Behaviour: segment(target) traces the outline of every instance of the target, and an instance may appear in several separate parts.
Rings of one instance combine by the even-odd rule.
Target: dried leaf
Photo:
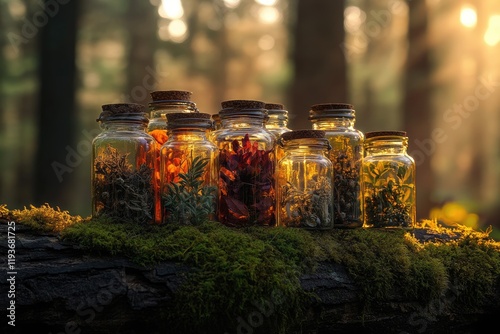
[[[225,200],[228,209],[233,216],[237,219],[248,219],[249,215],[249,212],[247,206],[242,202],[236,199],[230,197],[226,197]]]

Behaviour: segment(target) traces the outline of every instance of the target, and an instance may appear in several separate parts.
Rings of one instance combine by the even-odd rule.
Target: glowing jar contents
[[[334,224],[333,197],[333,165],[327,156],[328,152],[331,148],[323,130],[296,130],[284,133],[280,136],[279,143],[284,150],[284,157],[278,161],[277,178],[277,220],[279,226],[296,227],[321,230],[333,228]]]

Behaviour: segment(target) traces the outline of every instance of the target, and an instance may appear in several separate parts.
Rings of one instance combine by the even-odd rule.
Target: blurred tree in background
[[[285,104],[290,113],[290,127],[295,128],[309,127],[308,110],[313,103],[346,102],[354,104],[357,114],[356,127],[365,132],[386,129],[406,130],[410,137],[410,152],[417,161],[418,219],[428,218],[432,208],[442,206],[447,213],[458,205],[479,215],[483,227],[500,222],[500,160],[498,72],[500,64],[496,61],[500,50],[500,3],[495,0],[350,0],[342,1],[320,0],[151,0],[147,1],[73,0],[0,0],[0,194],[0,202],[15,207],[46,202],[81,215],[90,214],[90,142],[99,131],[96,120],[102,104],[120,102],[149,103],[149,91],[156,89],[185,89],[193,92],[193,98],[202,112],[216,113],[224,99],[254,99]]]

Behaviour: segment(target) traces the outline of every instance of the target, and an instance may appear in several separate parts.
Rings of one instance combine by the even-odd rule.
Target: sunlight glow
[[[263,36],[258,40],[258,45],[260,49],[265,51],[270,50],[275,46],[275,39],[270,35],[267,34]]]
[[[179,43],[185,40],[187,31],[187,26],[185,22],[181,20],[173,20],[168,26],[168,31],[172,40]]]
[[[266,6],[274,6],[277,2],[277,0],[255,0],[258,4]]]
[[[18,18],[22,17],[26,15],[26,7],[22,1],[9,1],[11,2],[7,2],[8,8],[10,15],[14,18]]]
[[[159,15],[164,18],[173,19],[173,20],[182,18],[184,14],[184,10],[182,5],[181,0],[162,0],[161,5],[158,10]]]
[[[473,7],[467,6],[466,6],[461,9],[460,17],[460,21],[462,25],[468,28],[472,28],[476,26],[477,22],[477,15],[476,11]]]
[[[231,8],[235,8],[240,4],[241,0],[223,0],[226,7]]]
[[[348,6],[344,11],[344,26],[346,30],[347,31],[353,33],[359,30],[362,24],[366,19],[366,15],[364,11],[362,11],[359,7],[355,6]]]
[[[490,46],[494,46],[498,44],[500,41],[500,15],[494,15],[490,17],[489,22],[488,28],[484,36],[484,40],[486,44]]]
[[[263,23],[270,24],[278,22],[280,19],[280,14],[278,10],[276,8],[272,7],[263,7],[258,10],[258,16],[261,22]]]

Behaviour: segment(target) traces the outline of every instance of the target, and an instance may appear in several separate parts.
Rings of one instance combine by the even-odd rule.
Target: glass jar
[[[225,225],[235,227],[258,225],[263,226],[275,226],[275,163],[274,152],[276,139],[274,135],[264,128],[267,117],[267,113],[264,102],[251,100],[231,100],[222,102],[222,109],[219,113],[221,118],[222,128],[216,132],[215,140],[219,151],[219,158],[217,170],[219,177],[218,210],[218,220]]]
[[[160,192],[160,184],[161,180],[160,175],[160,151],[163,144],[168,140],[167,127],[167,120],[166,115],[172,113],[197,113],[198,110],[195,103],[191,99],[192,92],[179,90],[169,90],[165,91],[154,91],[150,93],[152,100],[149,104],[150,118],[147,131],[155,139],[157,156],[155,162],[155,186],[158,190],[156,191]],[[159,196],[157,199],[155,216],[157,221],[162,221],[161,199]]]
[[[355,120],[355,111],[352,105],[348,104],[330,103],[316,104],[311,107],[309,119],[312,121],[313,129],[324,130],[332,148],[329,153],[329,157],[333,164],[334,190],[334,219],[336,228],[354,228],[363,226],[362,184],[361,171],[362,165],[364,136],[362,132],[354,128]]]
[[[213,122],[213,127],[211,131],[209,132],[208,137],[210,141],[217,145],[216,138],[217,137],[217,133],[221,128],[222,126],[220,117],[218,113],[217,114],[213,114],[212,113],[211,118]]]
[[[334,227],[333,200],[333,166],[327,155],[331,148],[323,130],[296,130],[284,133],[280,136],[279,145],[284,149],[285,155],[278,163],[277,172],[277,222],[279,226],[296,227],[301,227],[309,229],[329,229]]]
[[[217,148],[207,137],[207,133],[212,129],[213,125],[210,114],[204,113],[174,113],[166,115],[169,139],[161,148],[161,182],[162,214],[164,223],[172,223],[195,224],[215,218],[217,187],[217,175],[215,166],[217,161]]]
[[[284,110],[284,104],[265,103],[265,108],[268,113],[268,120],[266,123],[265,127],[278,138],[282,133],[287,132],[292,130],[287,127],[288,123],[288,111]]]
[[[167,91],[155,91],[150,93],[152,100],[149,104],[150,116],[150,120],[148,126],[148,133],[154,137],[161,147],[168,139],[166,123],[167,122],[166,115],[170,113],[193,113],[198,112],[196,105],[191,99],[192,92],[177,90],[169,90]]]
[[[211,114],[212,121],[213,119],[214,125],[213,130],[217,130],[221,128],[221,122],[219,114],[213,114],[212,116]]]
[[[413,158],[407,154],[408,140],[404,131],[366,132],[365,151],[365,156],[363,160],[363,193],[365,209],[364,227],[389,227],[412,228],[416,220],[416,195],[415,178],[416,166]]]
[[[287,127],[288,121],[288,111],[285,110],[283,104],[266,103],[265,108],[268,112],[268,120],[265,125],[267,130],[268,130],[275,135],[278,140],[281,134],[292,130]],[[284,155],[284,151],[282,146],[276,144],[276,150],[275,154],[277,163]]]
[[[156,155],[156,150],[154,138],[145,132],[148,124],[147,109],[144,105],[130,103],[103,105],[101,114],[97,120],[101,126],[102,132],[94,138],[93,143],[91,183],[92,189],[92,217],[107,217],[119,221],[129,221],[137,223],[150,223],[154,221],[158,222],[155,218],[155,205],[158,194],[154,185],[154,166]]]

